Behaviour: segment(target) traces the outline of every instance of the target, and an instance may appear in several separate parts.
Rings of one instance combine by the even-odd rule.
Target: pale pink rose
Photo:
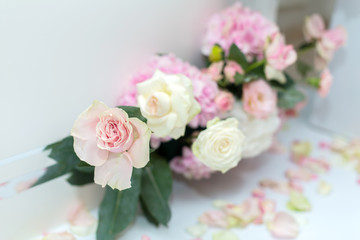
[[[244,85],[243,90],[243,106],[245,111],[250,114],[258,118],[266,118],[270,114],[274,112],[277,108],[277,96],[275,91],[271,89],[271,88],[264,80],[260,79],[253,82],[248,83]]]
[[[327,62],[331,60],[335,51],[339,48],[344,45],[347,39],[347,34],[346,30],[342,27],[336,27],[336,28],[329,30],[328,30],[323,34],[321,38],[316,44],[317,53],[325,60],[327,61]]]
[[[296,52],[294,49],[293,45],[287,45],[286,46],[284,37],[279,33],[277,33],[273,35],[270,43],[267,47],[265,51],[266,59],[269,66],[277,70],[281,71],[296,62],[297,56]]]
[[[273,235],[274,237],[291,239],[296,238],[299,232],[299,226],[295,219],[292,216],[285,212],[278,212],[275,216],[272,222],[268,224],[269,229]]]
[[[222,112],[226,112],[232,109],[235,101],[234,95],[229,92],[225,91],[222,91],[216,96],[215,101],[215,102],[218,108]]]
[[[206,74],[210,75],[212,80],[216,81],[216,82],[222,79],[223,77],[221,73],[222,73],[222,68],[223,70],[224,62],[222,61],[218,61],[220,62],[215,62],[211,64],[208,68],[203,71]]]
[[[236,73],[243,74],[244,72],[244,71],[240,65],[234,61],[228,61],[224,69],[224,74],[226,78],[227,79],[231,82],[234,83],[235,81],[234,76],[235,78]]]
[[[218,44],[228,53],[229,49],[232,44],[236,44],[248,57],[258,56],[262,56],[266,39],[274,33],[278,32],[278,28],[274,23],[267,19],[260,13],[245,7],[240,3],[235,3],[235,4],[211,16],[207,24],[205,35],[203,40],[202,53],[205,55],[209,55],[214,45]]]
[[[318,39],[321,37],[325,30],[325,24],[323,18],[318,14],[314,14],[305,18],[305,22],[303,30],[305,38],[305,40],[309,42],[310,41],[314,39]]]
[[[95,167],[95,174],[94,179],[95,183],[103,186],[108,185],[114,189],[123,190],[131,187],[131,183],[132,167],[141,168],[145,166],[149,160],[149,144],[151,132],[145,123],[136,118],[129,118],[126,112],[118,108],[109,108],[103,103],[95,100],[92,105],[77,118],[71,131],[71,134],[74,138],[74,150],[80,160],[84,161]]]
[[[330,90],[332,83],[333,79],[332,75],[328,69],[325,69],[322,73],[320,77],[320,85],[318,91],[319,95],[322,97],[326,97],[328,94]]]

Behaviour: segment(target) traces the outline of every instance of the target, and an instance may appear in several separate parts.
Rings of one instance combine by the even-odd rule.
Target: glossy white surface
[[[171,200],[172,218],[168,228],[164,227],[157,228],[147,223],[143,216],[138,216],[134,224],[118,239],[127,240],[140,240],[142,235],[146,234],[154,240],[170,239],[179,240],[194,239],[185,232],[185,228],[196,223],[197,217],[205,211],[212,209],[212,202],[216,199],[224,199],[238,204],[250,196],[251,190],[257,186],[259,180],[267,178],[278,180],[285,180],[284,171],[295,166],[290,160],[288,154],[282,155],[271,153],[267,153],[255,159],[242,160],[238,166],[224,175],[218,173],[209,180],[193,181],[176,180]],[[333,190],[330,196],[321,196],[316,191],[318,180],[303,184],[305,190],[304,193],[310,200],[313,210],[308,213],[300,213],[294,214],[308,221],[306,225],[302,226],[298,240],[313,240],[324,239],[328,240],[351,239],[360,239],[360,229],[358,225],[360,210],[357,206],[360,200],[360,187],[356,182],[356,173],[346,168],[338,166],[333,166],[328,174],[320,175],[319,180],[325,180],[333,186]],[[70,201],[64,196],[60,196],[56,193],[43,195],[45,199],[37,197],[57,184],[67,192],[71,193],[75,192],[84,193],[86,189],[78,189],[66,186],[60,183],[60,179],[57,183],[49,183],[19,195],[11,200],[7,200],[9,208],[15,204],[19,204],[19,210],[9,209],[6,213],[14,219],[18,219],[25,215],[27,220],[43,217],[45,212],[48,216],[59,211],[64,211],[66,207],[57,208],[64,201],[70,205]],[[312,156],[319,157],[325,156],[329,161],[334,157],[326,151],[317,149],[318,141],[330,140],[331,136],[327,135],[312,128],[298,119],[290,121],[287,130],[279,132],[279,141],[288,147],[295,140],[308,140],[313,143],[314,149]],[[248,228],[233,230],[242,239],[252,239],[267,240],[273,239],[263,225],[259,226],[252,225]],[[288,196],[266,190],[267,197],[276,200],[278,209],[288,211],[285,207]],[[6,236],[1,230],[0,238],[10,240],[29,239],[24,237],[21,232],[14,230]],[[68,229],[66,224],[60,225],[56,228],[50,229],[40,229],[44,226],[35,226],[39,233],[48,230],[55,231]],[[95,186],[91,190],[91,195],[81,199],[88,201],[98,193],[99,188]],[[203,240],[210,240],[213,231],[209,231]],[[77,238],[81,240],[95,240],[94,235],[86,238]],[[40,203],[34,204],[34,199],[39,199]],[[24,202],[28,201],[27,207],[23,206]],[[66,223],[63,213],[62,222]],[[95,200],[91,206],[96,206]]]

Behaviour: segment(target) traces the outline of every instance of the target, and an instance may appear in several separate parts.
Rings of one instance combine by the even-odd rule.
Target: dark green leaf
[[[124,230],[135,218],[139,197],[141,186],[141,169],[135,169],[134,167],[131,180],[132,184],[132,188],[121,191],[114,190],[107,186],[105,195],[99,209],[99,222],[97,230],[97,240],[114,240],[117,234]]]
[[[284,83],[279,83],[278,81],[274,80],[269,81],[269,84],[275,89],[279,92],[283,92],[290,88],[292,88],[295,84],[294,78],[293,80],[290,75],[286,73],[284,73],[286,80],[287,81],[283,84]]]
[[[65,138],[58,142],[48,145],[44,150],[50,150],[49,157],[55,160],[58,164],[53,165],[48,168],[43,176],[41,176],[33,186],[39,185],[40,184],[51,180],[61,176],[70,172],[78,165],[80,161],[73,149],[73,137],[70,136]]]
[[[92,166],[87,163],[83,161],[80,161],[78,165],[76,166],[76,170],[81,172],[88,173],[93,173],[94,171],[94,166]]]
[[[71,174],[71,175],[67,180],[71,185],[75,185],[79,186],[84,185],[91,183],[94,183],[94,172],[90,172],[90,173],[83,172],[76,170],[74,170]]]
[[[291,109],[295,107],[297,103],[304,101],[305,97],[303,93],[298,90],[294,87],[283,92],[279,92],[278,97],[279,95],[278,103],[278,107],[284,109]]]
[[[300,73],[303,78],[306,77],[307,73],[313,70],[311,66],[308,64],[302,61],[298,60],[297,63],[296,67],[297,67],[298,72]]]
[[[142,182],[141,198],[149,213],[157,222],[166,226],[170,219],[171,215],[170,207],[168,203],[172,188],[172,178],[171,171],[168,164],[165,159],[156,154],[151,154],[151,161],[152,165],[148,167],[145,167],[143,171]]]
[[[309,42],[301,44],[298,48],[299,53],[300,52],[304,52],[315,47],[316,45],[316,41],[312,41],[314,42]]]
[[[141,113],[140,108],[131,106],[119,106],[117,107],[122,109],[127,113],[129,117],[133,117],[137,118],[146,123],[147,122],[146,118],[143,117]]]
[[[228,59],[236,62],[241,65],[242,68],[245,69],[249,66],[247,65],[249,65],[245,55],[244,54],[237,46],[236,44],[232,44],[230,48],[229,53]]]
[[[156,226],[159,226],[159,222],[151,215],[149,210],[147,208],[142,199],[140,197],[140,204],[142,211],[143,215],[145,216],[148,221]]]
[[[236,72],[235,77],[234,75],[234,79],[235,81],[234,80],[235,85],[239,85],[244,83],[245,81],[245,76]]]

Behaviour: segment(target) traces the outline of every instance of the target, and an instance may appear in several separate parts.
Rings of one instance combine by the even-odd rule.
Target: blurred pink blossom
[[[308,41],[308,42],[314,39],[319,39],[322,35],[325,30],[325,24],[323,18],[318,14],[312,14],[312,15],[305,18],[305,22],[303,30],[306,41]]]
[[[190,179],[194,179],[198,180],[200,179],[209,178],[214,171],[202,163],[195,157],[190,148],[186,147],[183,147],[182,152],[182,156],[175,157],[170,163],[170,168],[175,172],[182,175],[187,178]]]
[[[261,79],[253,82],[248,83],[244,85],[243,90],[243,102],[244,110],[248,113],[258,118],[265,118],[272,113],[277,109],[277,96],[273,89],[263,80]]]
[[[274,23],[267,19],[261,14],[258,12],[250,10],[249,8],[243,7],[241,3],[235,3],[234,5],[219,12],[212,15],[207,24],[205,36],[203,42],[202,53],[205,55],[209,55],[214,45],[218,44],[227,52],[233,43],[237,45],[247,56],[262,55],[265,43],[267,37],[278,31],[278,27]]]
[[[297,53],[294,49],[293,45],[286,45],[285,42],[284,36],[279,33],[277,33],[273,35],[270,43],[266,49],[265,53],[267,62],[268,65],[273,68],[280,71],[284,70],[286,68],[296,62],[297,57]]]
[[[232,83],[236,82],[235,81],[234,76],[235,78],[236,73],[243,74],[244,74],[244,71],[240,65],[234,61],[228,61],[224,69],[224,74],[227,80],[231,82]]]
[[[233,107],[235,100],[234,95],[229,92],[224,91],[220,91],[220,93],[216,96],[215,101],[216,104],[218,108],[221,112],[225,112],[231,110]]]

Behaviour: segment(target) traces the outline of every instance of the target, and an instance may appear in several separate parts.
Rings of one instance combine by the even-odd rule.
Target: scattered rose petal
[[[287,207],[291,210],[303,212],[309,211],[311,210],[311,206],[307,198],[300,193],[293,191],[292,191],[290,195],[290,199],[287,204]]]
[[[143,235],[141,239],[142,240],[151,240],[151,238],[149,236],[145,235]]]
[[[259,200],[255,198],[251,198],[238,205],[230,204],[226,206],[224,210],[226,214],[233,217],[238,219],[239,221],[240,226],[244,227],[259,217],[261,214],[259,207]]]
[[[199,218],[199,222],[206,225],[214,227],[225,228],[228,226],[226,214],[222,211],[218,210],[213,210],[203,213]]]
[[[318,186],[318,190],[317,188],[319,194],[322,195],[328,195],[330,194],[332,190],[332,186],[328,183],[324,181],[320,181]]]
[[[297,180],[308,181],[316,179],[316,175],[312,173],[308,170],[304,168],[299,168],[297,169],[290,169],[286,171],[286,177],[290,180],[292,181]]]
[[[197,224],[186,228],[186,231],[191,235],[194,237],[201,237],[205,234],[207,230],[207,226],[203,224]]]
[[[216,233],[214,233],[212,238],[214,239],[212,240],[238,240],[239,238],[238,239],[237,235],[230,231],[226,230],[227,231],[220,231]]]
[[[256,189],[253,189],[252,194],[253,197],[257,198],[261,198],[261,199],[265,197],[265,192],[262,190],[258,188],[254,188]]]
[[[299,226],[295,219],[290,215],[288,213],[282,212],[278,212],[275,216],[273,220],[268,225],[268,227],[274,237],[283,238],[288,238],[292,239],[296,237],[298,235],[299,231]]]
[[[71,234],[67,232],[63,232],[59,233],[50,233],[45,235],[42,240],[76,240],[76,238]]]
[[[288,182],[281,182],[268,179],[267,179],[259,181],[259,184],[261,187],[268,188],[279,193],[285,194],[289,194],[291,189]]]
[[[222,200],[217,200],[213,201],[213,206],[217,208],[221,209],[227,205],[228,204],[230,204],[226,201]]]
[[[69,222],[71,226],[71,231],[75,234],[81,236],[86,236],[91,234],[95,232],[97,223],[96,219],[94,218],[86,208],[83,202],[77,201],[71,207],[68,213],[67,219]]]
[[[24,181],[18,183],[15,188],[16,192],[19,193],[24,191],[30,188],[37,180],[37,178],[32,178],[34,179],[31,179]]]
[[[312,150],[312,147],[310,142],[306,141],[294,141],[291,148],[293,160],[296,162],[299,158],[304,157],[305,157],[309,156]]]

